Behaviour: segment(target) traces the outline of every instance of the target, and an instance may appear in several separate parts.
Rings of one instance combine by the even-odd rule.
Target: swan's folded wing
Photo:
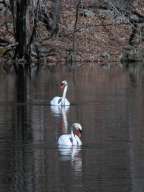
[[[68,134],[69,135],[65,134],[61,136],[60,136],[58,140],[58,145],[61,145],[72,146],[72,143],[70,138],[72,137]]]

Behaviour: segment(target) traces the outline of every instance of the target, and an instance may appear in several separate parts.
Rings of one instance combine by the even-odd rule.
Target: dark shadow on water
[[[27,99],[27,87],[26,76],[26,72],[23,70],[22,70],[17,74],[16,79],[16,95],[17,103],[25,103]]]
[[[25,192],[28,191],[33,191],[32,181],[31,174],[32,176],[33,166],[33,157],[31,149],[32,139],[32,132],[31,127],[29,122],[30,112],[29,105],[27,105],[27,75],[25,71],[21,71],[21,73],[17,75],[16,80],[16,111],[15,115],[16,115],[14,130],[14,162],[15,170],[14,174],[15,182],[15,191]]]

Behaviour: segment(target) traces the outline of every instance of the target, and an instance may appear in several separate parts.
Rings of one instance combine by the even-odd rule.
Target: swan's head
[[[79,137],[81,137],[82,132],[82,128],[81,124],[77,123],[73,123],[72,125],[72,129],[75,136],[76,135]]]
[[[65,88],[67,85],[68,87],[68,85],[67,81],[63,80],[60,85],[61,89]]]

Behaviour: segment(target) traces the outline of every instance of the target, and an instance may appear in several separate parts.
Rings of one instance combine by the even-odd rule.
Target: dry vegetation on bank
[[[55,65],[61,63],[68,63],[72,64],[76,62],[81,63],[86,62],[92,62],[97,64],[115,63],[119,63],[124,49],[130,46],[129,43],[130,36],[132,32],[132,27],[130,23],[122,16],[124,15],[114,17],[113,13],[109,10],[96,9],[93,5],[93,1],[87,0],[83,1],[83,4],[79,8],[78,13],[76,10],[77,1],[71,0],[62,0],[60,20],[58,33],[51,37],[51,33],[46,29],[45,25],[41,22],[38,23],[37,32],[37,39],[34,43],[38,48],[41,55],[38,61],[33,49],[32,60],[34,63],[39,62],[44,63],[47,65]],[[2,14],[3,8],[1,5],[0,28],[0,37],[1,41],[0,56],[3,58],[7,50],[7,46],[9,46],[6,42],[2,44],[2,40],[6,40],[11,44],[15,44],[13,33],[13,29],[12,18],[10,12],[4,11]],[[144,23],[138,25],[137,31],[135,36],[133,39],[135,50],[139,48],[143,49],[144,45]],[[133,5],[136,11],[142,15],[144,15],[144,2],[139,0],[135,0]],[[76,14],[79,16],[76,19]],[[3,44],[7,44],[5,47]],[[8,57],[10,56],[8,53]]]

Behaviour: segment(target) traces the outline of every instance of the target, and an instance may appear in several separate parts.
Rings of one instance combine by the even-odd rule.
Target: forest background
[[[137,62],[144,63],[144,1],[138,0],[58,0],[0,0],[0,60],[1,62],[0,69],[8,72],[14,70],[17,72],[22,69],[30,69],[34,66],[54,66],[62,64],[75,65],[77,64],[81,65],[84,63],[92,63],[102,65],[111,65],[116,64],[120,65],[124,63],[126,65]]]

